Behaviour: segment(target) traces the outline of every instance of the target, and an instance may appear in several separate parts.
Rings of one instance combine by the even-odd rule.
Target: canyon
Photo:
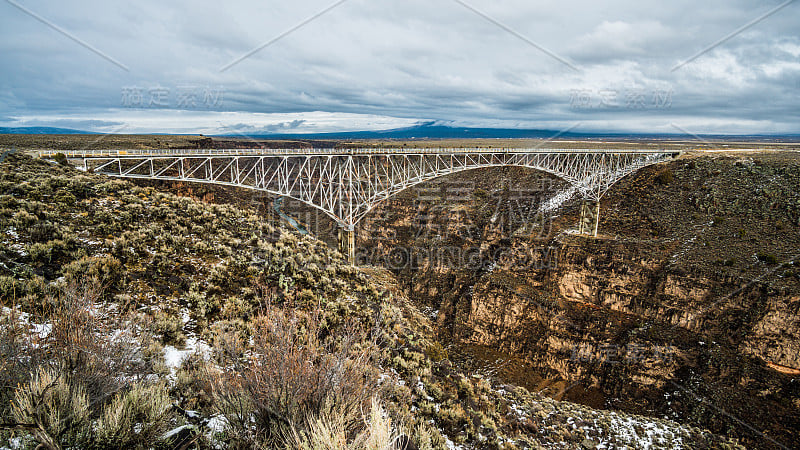
[[[796,152],[688,153],[676,160],[643,169],[619,181],[601,201],[600,234],[595,238],[576,234],[580,202],[574,198],[553,214],[538,214],[538,205],[566,186],[561,180],[530,170],[511,167],[473,170],[433,180],[407,190],[383,202],[363,220],[357,231],[358,266],[388,268],[405,294],[430,320],[454,363],[466,371],[525,387],[533,392],[598,408],[668,419],[739,439],[746,447],[786,448],[800,431],[800,391],[795,380],[800,373],[800,271],[797,252],[800,247],[800,158]],[[272,199],[251,191],[234,191],[208,186],[179,184],[170,188],[207,201],[255,206],[262,215],[275,216]],[[318,238],[335,247],[337,227],[328,217],[297,202],[286,201],[281,208]]]
[[[577,221],[578,201],[565,205],[556,217],[530,217],[539,202],[560,185],[558,180],[520,168],[507,168],[463,173],[388,200],[366,220],[358,245],[365,251],[365,262],[389,266],[414,302],[430,313],[441,336],[462,352],[475,370],[488,369],[492,374],[535,390],[587,405],[668,418],[739,437],[748,445],[773,445],[772,439],[788,443],[800,427],[800,392],[794,379],[800,372],[800,272],[797,252],[800,247],[800,157],[778,153],[691,156],[645,169],[620,181],[601,202],[600,237],[592,238],[569,232]]]

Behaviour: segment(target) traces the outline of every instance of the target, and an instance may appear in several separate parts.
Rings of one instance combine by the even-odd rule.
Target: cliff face
[[[636,258],[630,248],[607,241],[594,246],[581,237],[573,237],[559,247],[559,267],[516,273],[507,267],[495,268],[493,273],[478,280],[469,299],[461,308],[455,335],[464,341],[489,346],[500,346],[513,351],[520,351],[520,339],[507,339],[524,332],[527,323],[544,323],[550,333],[558,331],[548,319],[566,314],[565,309],[573,308],[635,319],[639,323],[651,322],[678,328],[698,335],[720,333],[737,344],[738,350],[775,364],[795,369],[800,368],[798,294],[784,285],[781,290],[767,280],[747,280],[720,273],[676,273],[662,267],[659,260],[643,259],[621,259],[627,256]],[[538,297],[522,294],[529,287],[539,288]],[[727,320],[746,313],[746,322]],[[555,302],[554,306],[543,306],[545,301]],[[606,328],[617,324],[610,323],[602,325]]]
[[[549,388],[554,395],[587,404],[667,417],[737,436],[754,445],[772,442],[748,427],[737,426],[737,419],[787,443],[800,429],[800,393],[792,378],[800,373],[800,274],[796,254],[800,248],[800,158],[791,153],[712,157],[690,157],[646,169],[617,183],[602,202],[600,238],[589,238],[564,232],[577,221],[576,204],[566,206],[553,221],[530,218],[538,195],[514,196],[527,185],[541,185],[547,177],[517,168],[458,174],[423,193],[410,191],[384,204],[367,222],[360,236],[365,259],[392,267],[417,304],[426,305],[442,335],[465,348],[477,370],[494,363],[499,349],[508,363],[495,374],[532,388]],[[459,197],[454,208],[444,194],[448,182],[455,186],[471,185],[473,191]]]

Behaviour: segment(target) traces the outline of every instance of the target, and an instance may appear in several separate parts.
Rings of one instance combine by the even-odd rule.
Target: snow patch
[[[214,432],[220,432],[224,431],[224,430],[227,425],[227,419],[221,415],[217,415],[212,417],[207,421],[206,426]]]
[[[172,375],[174,375],[176,371],[180,366],[183,360],[192,354],[197,352],[204,356],[210,355],[211,348],[204,342],[193,337],[188,337],[186,341],[186,345],[184,349],[180,350],[173,346],[169,345],[165,345],[163,351],[164,353],[165,363],[170,369]]]

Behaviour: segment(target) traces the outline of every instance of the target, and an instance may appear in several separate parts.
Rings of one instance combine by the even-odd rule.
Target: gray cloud
[[[92,129],[112,127],[120,127],[124,125],[124,123],[119,121],[93,120],[57,119],[59,120],[49,121],[46,124],[33,122],[32,125],[49,125],[51,124],[60,127],[84,129]]]
[[[253,130],[290,129],[316,131],[367,124],[349,114],[363,114],[407,120],[439,120],[456,124],[481,126],[566,127],[581,122],[579,129],[665,131],[675,122],[694,132],[800,132],[800,37],[796,34],[800,4],[792,4],[673,72],[672,67],[781,3],[775,0],[640,2],[548,1],[544,2],[472,0],[468,3],[536,44],[577,65],[578,72],[455,2],[349,0],[228,69],[218,70],[333,3],[329,0],[288,3],[184,1],[166,3],[149,0],[123,5],[112,2],[69,2],[17,0],[21,4],[128,67],[127,72],[5,2],[0,2],[0,50],[4,63],[0,84],[0,122],[71,119],[99,131],[134,116],[147,129],[145,118],[180,117],[182,110],[209,119],[205,129],[217,126],[232,112]],[[287,116],[269,124],[247,119],[246,113],[291,114],[315,111],[342,114],[337,124]],[[139,89],[140,102],[132,101],[133,90]]]
[[[259,127],[250,124],[240,123],[232,125],[227,127],[231,133],[246,134],[263,134],[281,132],[291,132],[307,122],[305,119],[298,119],[288,122],[282,122]]]

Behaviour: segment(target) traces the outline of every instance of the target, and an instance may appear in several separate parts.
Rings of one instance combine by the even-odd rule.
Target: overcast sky
[[[0,0],[0,126],[55,126],[105,132],[178,132],[205,133],[314,132],[397,128],[428,120],[462,126],[687,133],[800,133],[800,3],[771,0],[575,1],[460,0],[150,1]]]

